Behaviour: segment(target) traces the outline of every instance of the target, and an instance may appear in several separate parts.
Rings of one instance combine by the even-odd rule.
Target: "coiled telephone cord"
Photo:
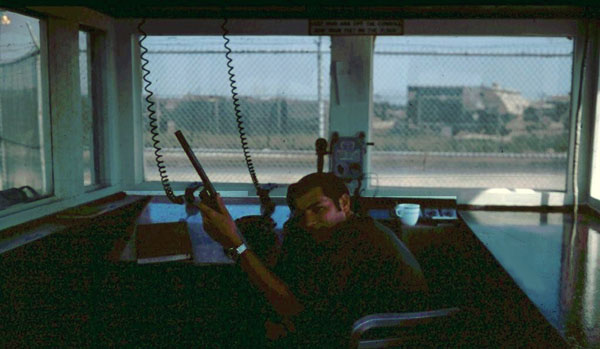
[[[262,191],[258,180],[250,153],[241,113],[239,99],[237,91],[235,76],[233,72],[232,58],[230,56],[232,51],[229,46],[230,39],[226,36],[230,33],[226,27],[228,21],[226,17],[221,26],[223,31],[224,47],[226,51],[225,58],[226,56],[233,106],[241,144],[245,161],[254,186],[259,196],[261,196]]]
[[[142,77],[144,84],[143,90],[147,93],[145,100],[147,102],[146,109],[148,112],[149,123],[152,142],[152,145],[154,149],[155,160],[158,170],[161,182],[167,197],[172,203],[183,204],[185,199],[181,196],[176,196],[169,182],[166,166],[160,153],[162,149],[159,145],[160,144],[157,122],[156,113],[154,109],[155,104],[152,100],[153,92],[150,90],[151,82],[148,78],[150,71],[146,66],[147,66],[149,62],[145,56],[149,50],[143,45],[143,41],[147,38],[147,33],[141,28],[145,22],[145,17],[137,27],[140,34],[139,43],[140,49],[141,68],[143,72]]]

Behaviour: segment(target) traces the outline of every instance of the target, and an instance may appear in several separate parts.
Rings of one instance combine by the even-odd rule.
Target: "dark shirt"
[[[428,289],[418,263],[409,251],[392,232],[369,217],[361,217],[354,215],[341,224],[327,241],[317,242],[307,232],[295,227],[289,227],[283,244],[282,253],[274,269],[275,274],[281,278],[304,306],[304,311],[293,320],[297,329],[296,333],[288,336],[286,345],[308,344],[313,345],[342,345],[348,340],[353,322],[365,315],[380,312],[397,312],[424,310],[423,298]]]

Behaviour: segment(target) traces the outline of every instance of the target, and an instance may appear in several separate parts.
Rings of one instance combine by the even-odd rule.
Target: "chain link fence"
[[[475,38],[445,38],[385,37],[376,39],[374,62],[374,117],[372,121],[372,137],[375,144],[372,160],[372,184],[408,187],[526,188],[564,191],[566,183],[572,58],[572,41],[565,38],[514,38],[509,37]]]
[[[232,37],[230,45],[233,51],[231,55],[244,129],[259,181],[264,182],[290,183],[315,170],[314,143],[317,137],[326,136],[328,116],[330,44],[327,37]],[[216,182],[249,182],[250,178],[243,157],[233,105],[223,38],[219,37],[151,37],[142,42],[148,49],[150,90],[153,91],[160,143],[170,181],[195,181],[199,180],[173,134],[178,129],[182,130],[210,178]],[[145,180],[158,180],[148,120],[148,111],[145,109],[144,164]]]
[[[0,189],[3,189],[28,185],[41,192],[43,188],[42,178],[40,134],[38,116],[38,93],[37,85],[39,61],[39,52],[33,52],[12,62],[0,64],[0,167],[2,178],[0,185]]]
[[[493,187],[564,190],[566,178],[572,59],[572,42],[565,38],[378,37],[375,44],[374,63],[374,102],[371,139],[376,145],[371,150],[370,184],[375,186],[488,188]],[[242,112],[251,153],[261,182],[290,183],[315,170],[314,140],[319,137],[327,137],[328,127],[330,43],[327,37],[262,37],[232,37],[230,44]],[[222,37],[178,37],[147,37],[149,66],[161,144],[170,179],[176,181],[196,181],[197,177],[172,134],[178,129],[183,130],[210,177],[217,182],[250,182],[242,154],[233,110]],[[146,180],[159,180],[149,135],[146,131],[144,159]]]
[[[43,140],[41,94],[42,96],[40,55],[39,44],[39,21],[33,18],[7,11],[3,12],[10,20],[9,25],[4,25],[0,33],[0,190],[23,187],[27,186],[34,190],[41,195],[49,194],[52,190],[51,184],[46,182],[46,173],[49,169],[45,155]],[[4,208],[0,202],[0,209]]]

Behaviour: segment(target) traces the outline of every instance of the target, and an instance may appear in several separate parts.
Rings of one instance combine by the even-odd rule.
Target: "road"
[[[566,178],[567,160],[564,154],[528,154],[460,154],[392,152],[373,152],[371,160],[372,171],[368,174],[372,185],[387,186],[456,188],[526,188],[544,190],[564,190]],[[251,154],[258,178],[261,183],[291,183],[308,173],[316,171],[316,155],[309,151],[300,151],[292,153],[273,151],[253,151]],[[217,182],[251,182],[241,151],[195,149],[194,151],[210,178]],[[179,148],[162,151],[171,181],[197,181],[198,177],[184,153]],[[144,156],[146,179],[152,181],[159,179],[152,149],[146,149]]]

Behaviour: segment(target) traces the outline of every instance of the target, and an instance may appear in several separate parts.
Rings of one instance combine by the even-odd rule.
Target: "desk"
[[[156,196],[151,199],[144,208],[135,224],[165,223],[183,221],[187,222],[193,249],[193,263],[199,265],[224,264],[233,264],[231,260],[225,256],[220,245],[211,238],[204,230],[202,226],[202,218],[197,208],[172,203],[164,196]],[[427,225],[450,224],[457,220],[452,200],[426,200],[423,210],[425,216],[420,221]],[[397,232],[400,225],[399,221],[392,216],[393,207],[397,204],[399,199],[394,198],[386,199],[361,198],[361,203],[370,216],[376,219],[392,222]],[[241,217],[260,214],[260,204],[257,198],[223,198],[226,205],[231,215],[234,220]],[[289,218],[290,211],[284,198],[273,198],[273,202],[276,204],[274,212],[271,217],[276,223],[275,232],[281,240],[283,225]],[[131,236],[119,257],[121,261],[136,261],[135,236]],[[449,212],[446,216],[431,220],[431,210],[439,213],[445,210]]]
[[[35,346],[42,342],[53,346],[84,346],[93,343],[104,346],[142,345],[167,346],[213,346],[217,344],[256,346],[248,337],[254,333],[256,344],[260,338],[262,295],[250,285],[246,274],[239,268],[234,268],[222,254],[222,249],[203,232],[201,217],[197,212],[186,212],[185,206],[170,203],[165,197],[155,197],[145,205],[141,202],[111,212],[5,252],[0,260],[0,292],[11,308],[5,312],[8,317],[1,338],[19,346]],[[599,223],[581,215],[576,234],[570,235],[572,224],[568,214],[476,211],[460,211],[461,220],[420,221],[418,227],[401,227],[389,210],[400,198],[366,199],[363,208],[401,234],[416,255],[437,257],[429,261],[421,259],[422,267],[434,268],[441,281],[440,288],[448,304],[457,305],[473,318],[466,346],[483,347],[541,345],[531,334],[528,313],[534,313],[546,325],[538,333],[552,332],[559,341],[548,340],[542,343],[560,343],[557,327],[565,337],[589,347],[598,346],[598,303]],[[126,236],[131,244],[134,223],[171,222],[185,220],[189,225],[195,248],[193,262],[140,265],[133,263],[115,263],[123,248],[112,259],[113,242]],[[234,218],[259,213],[258,200],[249,198],[240,199],[224,198]],[[276,229],[280,231],[289,214],[283,199],[274,197]],[[452,203],[434,202],[421,207],[450,207]],[[515,280],[513,292],[497,282]],[[525,309],[515,295],[526,301],[530,308]],[[202,246],[214,252],[202,254]],[[213,267],[195,267],[199,264],[209,264]]]
[[[183,221],[187,222],[193,249],[193,263],[198,265],[229,264],[233,263],[224,253],[222,247],[205,232],[202,225],[202,218],[197,208],[189,206],[173,204],[165,196],[158,196],[152,198],[145,207],[138,218],[135,224],[142,224],[163,223]],[[233,198],[223,198],[226,205],[231,215],[234,220],[244,216],[260,214],[260,205],[258,199],[250,198],[245,199]],[[281,199],[276,205],[275,210],[272,217],[276,224],[276,233],[281,234],[284,222],[288,219],[290,211]],[[131,236],[120,257],[121,261],[136,261],[135,244],[135,236]]]
[[[460,210],[459,215],[482,243],[549,322],[569,344],[587,347],[600,347],[600,219],[579,213],[574,230],[572,213],[513,212]]]
[[[450,248],[463,251],[435,266],[437,275],[448,281],[446,289],[447,301],[455,302],[459,295],[469,298],[469,294],[482,288],[491,290],[480,292],[482,296],[472,303],[464,302],[467,308],[471,307],[478,313],[488,305],[499,305],[503,308],[497,312],[499,319],[510,313],[510,307],[519,306],[519,302],[506,302],[501,299],[515,293],[493,292],[497,286],[468,280],[481,280],[470,276],[477,275],[483,259],[470,251],[474,241],[479,240],[497,263],[509,276],[520,290],[521,298],[530,300],[532,312],[522,309],[522,314],[536,313],[534,306],[541,312],[540,319],[549,323],[570,343],[599,343],[595,322],[599,322],[598,305],[598,258],[600,224],[581,216],[574,242],[571,241],[572,216],[564,213],[510,212],[464,210],[459,212],[459,216],[473,233],[462,235],[460,223],[455,214],[424,217],[416,227],[402,227],[397,219],[393,218],[390,208],[394,206],[396,199],[384,199],[370,200],[366,198],[363,206],[369,214],[392,228],[411,248],[416,255],[421,251],[440,253],[432,249]],[[223,254],[221,246],[210,238],[203,229],[201,216],[196,208],[171,203],[164,197],[154,197],[146,205],[136,220],[136,224],[146,224],[183,221],[187,222],[193,247],[193,265],[225,265],[233,263]],[[255,198],[224,198],[225,203],[234,219],[249,215],[258,215],[261,207]],[[290,212],[283,199],[276,198],[276,206],[273,218],[276,223],[276,232],[280,234]],[[122,260],[135,261],[134,238],[130,238],[126,248],[121,256]],[[491,280],[495,278],[496,273],[491,266],[482,273]],[[428,206],[422,203],[422,207],[430,209],[446,204],[436,202]],[[498,300],[488,302],[491,298],[487,295],[497,296]],[[499,343],[507,338],[499,336]],[[455,212],[449,207],[445,207],[448,212]]]

